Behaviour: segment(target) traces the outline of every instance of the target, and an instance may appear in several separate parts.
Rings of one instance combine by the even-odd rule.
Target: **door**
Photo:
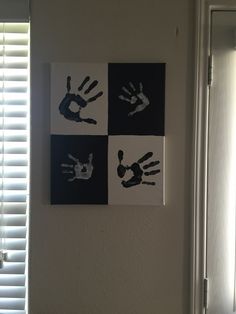
[[[208,169],[207,192],[207,208],[206,263],[206,273],[209,280],[209,298],[208,307],[206,311],[207,314],[228,314],[235,313],[235,222],[236,188],[236,11],[212,11],[211,30],[211,49],[213,74],[212,79],[212,84],[209,90],[209,113],[208,136]]]

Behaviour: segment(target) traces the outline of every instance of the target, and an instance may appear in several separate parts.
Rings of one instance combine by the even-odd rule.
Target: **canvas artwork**
[[[91,204],[130,205],[160,205],[164,203],[164,165],[165,105],[165,64],[161,63],[87,63],[54,63],[51,67],[51,204]]]
[[[108,83],[108,64],[87,64],[61,63],[59,64],[52,64],[51,69],[51,134],[67,135],[107,135],[108,133],[107,127],[108,127]]]
[[[157,205],[157,201],[160,205],[163,201],[163,138],[156,136],[125,136],[113,136],[109,137],[109,149],[108,154],[109,158],[108,163],[108,176],[109,196],[108,200],[110,204],[123,204],[130,205],[134,204],[145,205]]]
[[[108,200],[107,173],[107,147],[108,149],[107,140],[108,140],[107,136],[103,136],[97,135],[93,136],[85,135],[51,135],[51,176],[52,182],[51,187],[52,203],[63,204],[107,204]]]

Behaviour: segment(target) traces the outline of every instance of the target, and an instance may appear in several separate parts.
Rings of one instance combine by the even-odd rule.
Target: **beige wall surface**
[[[193,51],[194,15],[193,0],[94,0],[90,1],[72,0],[31,0],[31,9],[32,106],[31,117],[32,124],[31,149],[31,207],[30,230],[30,314],[189,314],[190,260],[190,225],[191,221],[190,192],[190,174],[193,95]],[[137,206],[51,206],[49,198],[50,182],[50,62],[166,62],[166,184],[166,205],[157,207]]]

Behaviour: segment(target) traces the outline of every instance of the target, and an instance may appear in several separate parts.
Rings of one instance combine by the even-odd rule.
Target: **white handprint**
[[[136,105],[136,108],[132,111],[128,113],[128,116],[132,116],[138,112],[140,112],[144,110],[150,103],[149,99],[148,98],[143,92],[143,85],[140,81],[139,86],[139,90],[137,90],[132,82],[129,82],[129,86],[128,88],[124,86],[123,85],[122,89],[126,95],[119,95],[119,99],[120,99],[129,103],[133,105]]]
[[[70,154],[68,154],[68,158],[70,158],[73,162],[74,160],[74,164],[61,164],[62,169],[63,169],[62,173],[67,174],[72,174],[73,176],[66,181],[72,182],[76,179],[78,179],[87,180],[91,178],[93,170],[93,166],[92,162],[93,158],[93,155],[94,154],[90,153],[88,158],[88,162],[87,163],[83,163],[77,158],[76,158]]]

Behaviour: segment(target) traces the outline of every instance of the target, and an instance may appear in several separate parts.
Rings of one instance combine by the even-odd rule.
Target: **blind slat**
[[[4,146],[4,151],[1,146],[0,147],[0,154],[2,154],[4,152],[4,154],[26,154],[27,152],[27,144],[25,143],[16,143],[18,142],[12,143],[8,143],[6,142]]]
[[[7,156],[5,155],[3,160],[1,157],[2,154],[0,154],[0,167],[4,165],[5,166],[18,167],[23,166],[27,166],[28,164],[28,158],[23,153],[20,157],[18,154],[17,158],[13,158],[15,157],[14,154]],[[1,142],[0,144],[1,146]],[[12,155],[12,159],[11,157]],[[8,180],[7,178],[6,180]]]
[[[3,87],[2,85],[1,87],[1,79],[0,82],[0,91],[2,94],[3,90],[9,93],[11,92],[15,93],[20,92],[25,93],[27,92],[27,88],[24,83],[23,81],[21,87],[20,85],[12,84],[8,84],[9,87],[4,86],[4,90]],[[10,81],[7,83],[14,83],[14,81]]]
[[[1,34],[3,32],[7,34],[8,33],[23,33],[27,34],[28,32],[28,23],[0,23],[0,30]],[[6,4],[11,2],[9,1],[15,1],[13,0],[0,0],[0,3],[5,2],[5,7],[8,5]],[[14,0],[19,2],[22,1],[27,1],[28,3],[28,0]],[[0,18],[1,20],[1,15]]]
[[[26,178],[27,174],[27,170],[25,166],[20,167],[16,166],[18,167],[8,167],[12,169],[8,169],[4,172],[1,172],[1,168],[0,171],[0,179],[3,178],[11,178],[15,180],[15,179],[20,178]],[[6,195],[5,193],[4,197],[8,197],[7,193]],[[14,173],[14,169],[12,168],[16,168],[16,170]],[[7,169],[7,166],[6,167]],[[21,168],[23,169],[20,169]],[[10,195],[10,192],[9,193]]]
[[[27,116],[27,112],[24,110],[15,110],[17,111],[9,110],[4,110],[4,111],[0,109],[0,117],[12,118],[16,119],[17,118],[26,118]],[[20,106],[19,109],[21,108]]]
[[[25,106],[27,105],[27,101],[23,100],[13,100],[5,101],[7,100],[3,101],[1,98],[0,101],[0,106],[6,105],[11,106]],[[22,82],[26,81],[23,78],[22,77]],[[19,79],[20,81],[20,78]]]
[[[25,275],[21,275],[5,274],[0,274],[0,280],[1,286],[23,286],[25,285],[25,281],[26,279]]]
[[[26,246],[26,239],[20,239],[17,238],[13,239],[5,239],[5,249],[8,250],[25,250]],[[5,270],[4,269],[7,267],[7,263],[4,263],[4,267],[1,269],[0,267],[0,272]]]
[[[4,227],[3,231],[4,233],[5,238],[25,238],[26,236],[26,227],[22,226],[15,227],[11,227],[7,226],[9,227]]]
[[[4,314],[26,314],[26,312],[25,311],[21,311],[17,310],[19,311],[11,310],[6,310],[5,309]]]
[[[26,202],[27,197],[24,192],[23,194],[22,192],[22,194],[18,191],[14,193],[14,191],[11,195],[9,192],[11,191],[6,191],[3,196],[2,194],[0,197],[0,201],[3,202]]]
[[[24,250],[8,250],[7,255],[7,261],[10,262],[25,262],[26,255],[26,251]],[[0,284],[1,286],[1,282]]]
[[[14,298],[0,298],[0,309],[8,310],[6,309],[12,310],[16,309],[20,310],[24,310],[25,304],[25,303],[24,299]]]
[[[0,268],[0,274],[24,274],[25,272],[25,263],[23,262],[14,263],[8,262],[4,262],[4,267]]]
[[[26,314],[26,311],[22,310],[6,310],[5,308],[4,313],[1,313],[0,311],[0,314]]]
[[[4,193],[8,191],[14,190],[13,191],[19,190],[23,191],[22,190],[26,191],[27,189],[27,179],[22,179],[16,178],[14,179],[4,178],[4,180],[2,183],[0,180],[0,189],[2,189]]]
[[[17,215],[18,214],[11,214],[13,215],[9,214],[9,215],[4,214],[3,222],[5,226],[25,226],[26,224],[26,217],[27,219],[26,215],[21,214]]]
[[[6,203],[2,203],[2,205],[4,209],[4,215],[5,219],[8,219],[10,217],[14,217],[14,215],[21,215],[18,217],[23,217],[21,216],[22,214],[24,215],[26,214],[27,206],[27,204],[26,203],[10,202],[11,203],[4,202]]]
[[[25,287],[11,286],[13,287],[4,287],[0,286],[0,299],[1,297],[6,298],[12,298],[10,297],[17,298],[24,298],[25,296]]]

